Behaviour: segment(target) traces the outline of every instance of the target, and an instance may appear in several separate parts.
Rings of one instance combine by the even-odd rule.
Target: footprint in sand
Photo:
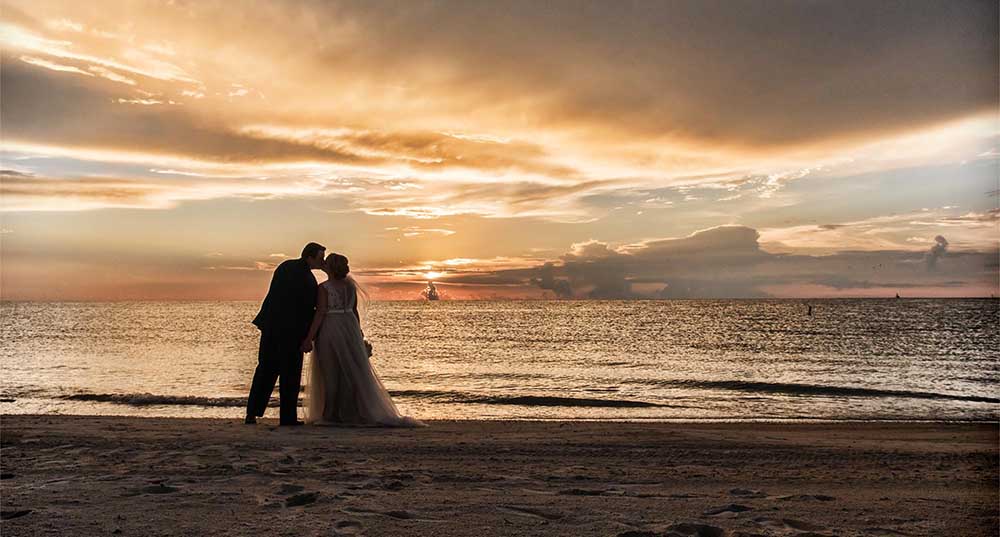
[[[297,493],[303,491],[305,487],[300,485],[286,483],[282,484],[278,492],[279,494],[284,495],[289,495]]]
[[[180,489],[160,483],[148,486],[139,489],[139,493],[150,494],[166,494],[178,492]]]
[[[518,489],[524,493],[528,494],[537,495],[554,495],[558,493],[546,490],[542,490],[523,488]],[[484,490],[492,492],[500,492],[500,490],[498,489],[480,488],[480,490]]]
[[[418,518],[416,513],[410,511],[402,510],[392,510],[380,513],[389,517],[401,520],[410,520]]]
[[[781,501],[833,501],[837,499],[833,496],[818,494],[799,494],[797,495],[791,495],[779,496],[774,499]]]
[[[292,495],[286,499],[285,504],[286,507],[291,507],[302,506],[315,503],[319,496],[319,492],[307,492]]]
[[[726,532],[723,528],[699,523],[679,523],[667,527],[663,537],[726,537]]]
[[[355,535],[363,533],[364,529],[363,525],[358,521],[348,519],[336,521],[333,526],[333,534],[336,536],[342,536]]]
[[[350,507],[342,510],[343,512],[355,515],[366,516],[384,516],[399,520],[405,520],[417,522],[441,522],[441,520],[426,518],[421,517],[419,513],[406,510],[395,510],[381,511],[355,507]]]
[[[734,516],[740,513],[753,510],[751,507],[739,504],[729,504],[729,505],[713,508],[705,511],[703,514],[707,516]]]
[[[397,491],[401,490],[407,486],[400,480],[391,480],[381,484],[381,488],[385,490],[393,491]]]
[[[497,509],[505,512],[517,515],[552,521],[562,519],[563,515],[562,514],[529,507],[509,506],[502,506]]]
[[[0,512],[0,520],[8,520],[21,517],[30,514],[33,510],[5,510]]]
[[[585,489],[573,488],[571,489],[560,490],[558,493],[560,495],[583,496],[599,496],[609,491],[597,489]]]
[[[774,518],[762,517],[753,520],[753,522],[758,525],[770,528],[777,529],[793,530],[803,532],[818,532],[825,531],[827,528],[823,526],[793,519],[784,518],[780,519]]]
[[[746,498],[761,498],[766,497],[766,493],[755,489],[734,488],[729,491],[729,495],[736,496]]]
[[[884,537],[907,536],[911,534],[900,531],[887,528],[874,527],[864,528],[865,535],[869,535],[877,537]]]

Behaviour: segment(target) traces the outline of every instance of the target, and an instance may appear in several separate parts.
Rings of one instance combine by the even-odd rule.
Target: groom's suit
[[[286,260],[279,265],[273,274],[269,290],[264,300],[260,311],[253,322],[261,331],[258,361],[248,399],[247,416],[263,416],[276,381],[280,376],[280,421],[283,425],[297,422],[297,407],[303,359],[300,345],[307,335],[315,310],[318,285],[305,259]]]

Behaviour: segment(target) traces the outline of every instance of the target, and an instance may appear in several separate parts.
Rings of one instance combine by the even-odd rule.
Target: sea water
[[[761,420],[997,420],[1000,415],[1000,319],[997,299],[846,299],[840,300],[494,301],[377,302],[372,307],[366,335],[374,343],[373,363],[403,412],[424,419]],[[7,302],[0,304],[0,414],[38,413],[241,418],[256,361],[259,333],[250,322],[259,306],[258,302],[129,302],[95,303]]]

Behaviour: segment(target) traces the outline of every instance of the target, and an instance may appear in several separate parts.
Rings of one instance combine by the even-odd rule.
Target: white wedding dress
[[[327,311],[315,340],[306,376],[304,402],[306,423],[332,425],[362,425],[396,427],[422,427],[423,423],[413,418],[400,415],[388,392],[380,380],[367,352],[360,323],[354,312],[358,302],[358,287],[353,278],[346,278],[340,286],[327,281],[321,285],[328,297]]]

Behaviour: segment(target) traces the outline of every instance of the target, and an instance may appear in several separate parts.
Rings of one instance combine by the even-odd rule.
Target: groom
[[[311,270],[321,268],[325,255],[325,247],[311,242],[304,247],[300,258],[282,262],[273,273],[270,287],[259,312],[253,322],[261,332],[258,361],[248,399],[245,424],[256,424],[256,418],[263,415],[277,380],[280,376],[280,426],[303,425],[297,418],[297,407],[303,361],[302,342],[308,333],[316,305],[317,282]]]

